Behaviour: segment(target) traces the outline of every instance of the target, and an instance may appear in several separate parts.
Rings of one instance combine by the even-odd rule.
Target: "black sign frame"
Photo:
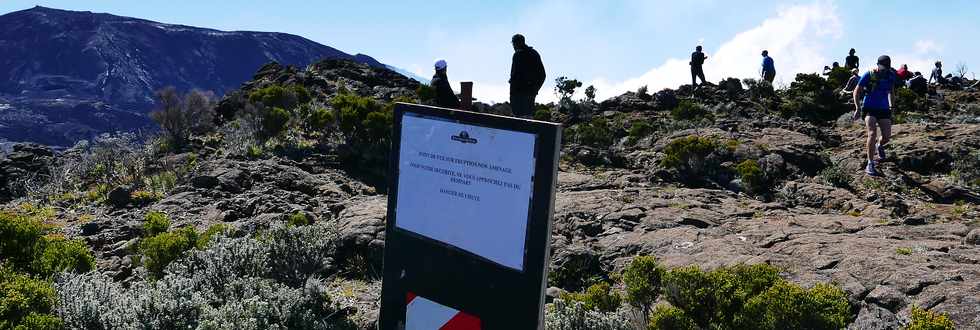
[[[402,329],[405,321],[407,296],[409,292],[479,318],[483,329],[543,329],[544,290],[546,285],[550,252],[551,221],[553,214],[561,134],[561,124],[405,103],[397,103],[394,110],[388,183],[388,209],[386,221],[384,263],[379,329],[388,330]],[[535,160],[525,246],[523,272],[490,261],[467,251],[436,241],[397,227],[397,203],[402,119],[409,113],[426,117],[477,126],[535,134]]]

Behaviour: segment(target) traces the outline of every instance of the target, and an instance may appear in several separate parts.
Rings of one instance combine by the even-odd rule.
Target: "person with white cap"
[[[448,65],[446,61],[442,59],[438,59],[434,65],[435,73],[430,82],[430,86],[434,88],[436,93],[435,101],[437,106],[447,108],[460,109],[460,102],[458,98],[451,88],[447,75],[447,69]]]
[[[897,78],[897,74],[891,66],[890,56],[882,55],[878,59],[876,68],[864,74],[860,79],[853,93],[853,98],[855,105],[854,117],[855,121],[863,116],[866,125],[867,135],[867,141],[866,145],[868,162],[865,170],[866,174],[873,176],[879,175],[876,167],[877,161],[886,159],[885,147],[890,138],[891,133],[892,105],[892,94]],[[863,103],[859,101],[863,94]],[[880,129],[880,138],[876,135]]]

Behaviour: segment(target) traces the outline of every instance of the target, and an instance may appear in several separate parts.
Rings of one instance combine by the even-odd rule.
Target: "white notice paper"
[[[534,164],[535,134],[475,126],[405,114],[402,121],[397,194],[397,227],[452,245],[513,269],[523,270],[525,240],[531,195]]]

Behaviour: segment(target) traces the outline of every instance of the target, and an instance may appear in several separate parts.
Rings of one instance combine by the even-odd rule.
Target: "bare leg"
[[[878,123],[877,119],[873,116],[867,115],[869,116],[865,116],[866,128],[867,132],[866,151],[867,158],[869,162],[874,162],[876,153],[877,133],[877,129]]]
[[[878,144],[883,146],[887,144],[890,140],[892,123],[890,119],[883,119],[878,121],[878,125],[880,129],[881,133],[880,140],[879,138]]]

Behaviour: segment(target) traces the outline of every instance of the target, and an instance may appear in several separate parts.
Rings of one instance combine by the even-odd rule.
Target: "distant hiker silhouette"
[[[513,56],[512,63],[510,81],[510,101],[513,114],[518,117],[529,118],[533,115],[536,95],[545,82],[546,74],[542,61],[538,52],[526,44],[524,36],[520,34],[517,34],[512,37],[512,42],[515,52]]]
[[[864,117],[867,133],[867,156],[868,162],[864,173],[873,176],[879,175],[876,167],[878,161],[886,159],[885,147],[891,136],[892,100],[891,96],[897,77],[895,70],[891,68],[891,61],[889,56],[883,55],[877,59],[877,68],[864,74],[859,81],[853,95],[855,105],[854,120]],[[877,135],[879,128],[881,133],[880,139]],[[859,98],[863,95],[863,102],[859,102]]]
[[[856,51],[854,48],[850,48],[849,54],[845,59],[845,68],[850,69],[858,69],[859,67],[859,57],[855,55]]]
[[[761,54],[763,58],[761,73],[762,78],[771,84],[774,80],[776,73],[774,64],[774,60],[770,57],[767,50],[763,50]]]
[[[434,88],[436,93],[435,101],[437,106],[441,107],[457,109],[460,108],[460,102],[456,95],[453,91],[447,77],[447,69],[448,65],[445,60],[439,59],[434,64],[434,68],[435,72],[429,85]]]
[[[943,76],[942,63],[941,61],[937,61],[928,81],[930,83],[934,83],[943,86],[947,85],[947,79]]]
[[[697,87],[697,78],[700,78],[702,84],[706,83],[705,76],[703,71],[703,67],[704,61],[708,58],[702,51],[702,46],[698,45],[691,56],[691,60],[689,63],[691,67],[692,85]]]

